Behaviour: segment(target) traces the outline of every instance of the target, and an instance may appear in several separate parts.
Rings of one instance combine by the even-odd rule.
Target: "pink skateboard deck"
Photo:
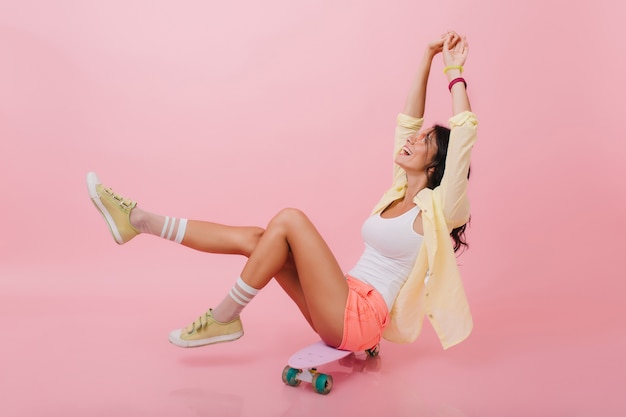
[[[320,341],[305,347],[292,355],[283,371],[282,379],[285,384],[292,386],[298,386],[303,381],[311,383],[315,391],[321,394],[328,394],[332,388],[333,383],[333,379],[331,375],[321,373],[317,371],[317,367],[339,360],[353,354],[354,352],[336,349],[327,345],[324,342]],[[374,357],[378,355],[378,345],[376,347],[367,351],[367,356]]]
[[[353,352],[333,348],[327,345],[323,342],[319,341],[300,350],[289,358],[288,365],[294,368],[303,369],[315,368],[322,365],[338,360],[348,355]]]

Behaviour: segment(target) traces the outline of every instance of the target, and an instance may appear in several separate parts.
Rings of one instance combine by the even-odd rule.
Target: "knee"
[[[246,239],[243,243],[242,254],[247,257],[253,252],[264,233],[265,229],[258,227],[250,227],[246,235]]]
[[[274,217],[270,223],[272,224],[291,225],[299,223],[308,218],[301,210],[294,208],[284,208]]]
[[[293,230],[301,230],[309,220],[301,210],[292,208],[285,208],[276,214],[269,223],[266,229],[265,234],[272,236],[281,236],[285,239]]]

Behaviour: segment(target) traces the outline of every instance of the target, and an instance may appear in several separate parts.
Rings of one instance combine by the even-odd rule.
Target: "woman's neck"
[[[414,198],[422,189],[426,188],[429,179],[425,176],[421,175],[419,176],[407,176],[407,187],[405,195],[403,201],[404,204],[412,203]]]

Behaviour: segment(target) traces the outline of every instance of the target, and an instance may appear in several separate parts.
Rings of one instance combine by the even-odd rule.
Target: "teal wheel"
[[[370,349],[366,350],[367,355],[370,357],[376,357],[379,355],[380,351],[380,344],[377,344],[377,345]]]
[[[297,386],[301,384],[301,380],[297,379],[298,374],[301,372],[299,369],[291,368],[290,366],[286,366],[283,370],[282,375],[282,380],[286,385],[293,386]]]
[[[331,375],[324,374],[320,373],[316,373],[312,379],[312,384],[315,391],[320,394],[325,395],[331,391],[333,383],[333,379]]]

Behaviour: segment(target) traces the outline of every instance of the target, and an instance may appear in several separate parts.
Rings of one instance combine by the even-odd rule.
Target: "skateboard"
[[[323,342],[319,341],[303,348],[291,356],[288,361],[288,365],[283,369],[282,380],[286,385],[293,386],[299,386],[302,381],[310,383],[315,391],[320,394],[325,395],[331,391],[333,384],[333,379],[331,375],[318,372],[317,367],[340,360],[355,353],[351,351],[336,349],[327,345]],[[368,357],[376,357],[379,353],[379,344],[373,348],[365,351]]]

